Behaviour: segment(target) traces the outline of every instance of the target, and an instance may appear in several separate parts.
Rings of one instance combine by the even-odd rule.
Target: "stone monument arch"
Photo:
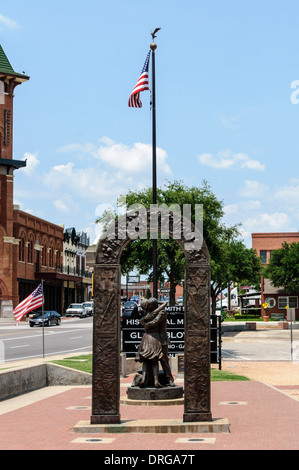
[[[94,273],[93,360],[92,389],[92,407],[91,424],[120,424],[120,356],[121,266],[120,261],[123,250],[132,241],[137,238],[146,238],[149,232],[152,237],[155,218],[150,210],[138,210],[120,217],[116,222],[111,225],[99,242],[97,249]],[[185,336],[184,359],[184,407],[183,422],[212,421],[210,402],[210,274],[209,253],[201,231],[182,215],[174,214],[170,215],[169,236],[175,239],[183,249],[186,261],[185,266]],[[158,230],[165,237],[165,231],[160,225]]]

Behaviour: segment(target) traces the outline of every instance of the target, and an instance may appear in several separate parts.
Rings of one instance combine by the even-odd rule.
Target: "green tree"
[[[272,252],[270,262],[266,268],[265,266],[263,274],[266,278],[270,279],[274,287],[283,287],[287,293],[299,293],[299,243],[294,242],[290,244],[284,242],[281,248]]]
[[[172,183],[168,182],[164,187],[157,189],[157,203],[169,206],[176,203],[181,207],[185,204],[190,204],[193,209],[197,203],[203,205],[203,235],[209,251],[211,268],[211,276],[212,280],[211,287],[212,307],[215,312],[216,298],[220,291],[227,287],[228,282],[237,282],[241,280],[256,280],[260,262],[252,250],[247,250],[243,243],[236,239],[239,235],[238,226],[227,227],[222,221],[223,215],[223,203],[216,198],[207,182],[203,182],[202,187],[188,187],[181,182],[175,181]],[[179,244],[173,239],[166,240],[159,238],[158,243],[158,278],[162,280],[167,279],[170,283],[170,305],[174,304],[176,286],[181,283],[184,275],[185,256]],[[123,253],[121,262],[123,274],[127,274],[137,267],[140,274],[145,274],[152,280],[152,243],[149,238],[145,240],[135,240],[128,245]],[[123,198],[127,208],[138,203],[149,209],[152,202],[152,188],[148,188],[137,192],[129,191]],[[196,215],[192,213],[193,223]]]
[[[208,184],[204,181],[202,187],[189,187],[178,181],[172,183],[168,182],[164,187],[157,189],[157,205],[164,204],[169,207],[173,204],[178,204],[181,208],[185,204],[190,204],[193,209],[196,204],[202,204],[203,208],[203,235],[208,247],[210,257],[217,258],[220,252],[218,244],[220,238],[226,238],[237,234],[237,227],[228,228],[221,224],[221,220],[223,216],[223,205],[212,192]],[[170,296],[169,294],[170,305],[174,305],[176,285],[181,284],[184,275],[185,258],[182,249],[174,239],[164,240],[160,238],[158,241],[158,279],[164,280],[166,278],[170,284]],[[125,270],[127,269],[131,270],[135,265],[141,274],[145,274],[149,275],[149,280],[152,280],[152,244],[150,240],[142,241],[137,240],[131,243],[124,251],[122,258],[122,264]],[[124,198],[127,208],[135,204],[141,204],[148,209],[152,203],[152,188],[147,188],[139,192],[129,191]],[[195,217],[194,211],[191,216],[194,223]]]

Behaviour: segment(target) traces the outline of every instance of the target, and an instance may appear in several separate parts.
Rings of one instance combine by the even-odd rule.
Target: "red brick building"
[[[79,269],[71,271],[67,262],[69,258],[64,252],[68,253],[68,246],[65,239],[64,227],[57,225],[24,212],[17,206],[13,206],[14,171],[25,166],[27,162],[13,159],[13,107],[14,91],[16,86],[30,79],[27,75],[15,73],[3,50],[0,45],[0,198],[0,318],[13,318],[13,309],[36,288],[43,279],[45,301],[44,306],[45,310],[55,310],[60,313],[64,313],[69,301],[82,302],[87,299],[88,291],[91,287],[91,273],[85,270],[85,262],[80,250],[75,253],[76,259],[80,261]],[[89,242],[80,234],[77,245],[81,245]]]
[[[19,74],[14,71],[1,46],[0,47],[0,193],[1,197],[0,206],[0,317],[4,317],[11,316],[13,304],[14,306],[19,298],[16,288],[17,268],[19,241],[15,238],[13,224],[14,220],[13,209],[13,179],[14,171],[26,165],[25,161],[13,160],[13,106],[14,92],[16,87],[29,79],[29,77],[23,74]]]
[[[295,309],[295,314],[297,321],[299,318],[299,307],[298,294],[294,293],[285,292],[283,288],[277,288],[273,287],[269,279],[261,278],[261,302],[262,304],[266,302],[269,306],[266,312],[262,306],[262,316],[282,317],[287,318],[287,312],[286,305]],[[257,251],[257,255],[261,257],[262,263],[264,265],[268,264],[271,258],[271,254],[273,251],[281,248],[283,243],[285,242],[289,244],[294,242],[299,243],[299,232],[283,232],[281,233],[252,233],[252,248]]]
[[[63,249],[64,231],[62,226],[58,226],[49,222],[22,211],[16,206],[14,206],[13,215],[13,227],[14,239],[18,244],[18,256],[15,261],[16,273],[13,277],[13,291],[15,295],[14,307],[21,300],[28,296],[34,289],[37,284],[42,278],[44,282],[44,287],[45,309],[57,310],[60,314],[62,311],[62,298],[63,276],[60,276],[62,263]]]

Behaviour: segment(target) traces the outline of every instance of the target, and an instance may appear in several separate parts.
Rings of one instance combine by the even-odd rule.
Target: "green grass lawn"
[[[214,381],[246,381],[251,380],[244,376],[238,375],[237,375],[227,371],[212,368],[211,371],[211,380]]]
[[[84,355],[73,357],[66,358],[62,360],[51,361],[53,362],[53,363],[67,367],[82,371],[83,372],[92,373],[92,355],[90,354],[88,355]]]
[[[84,355],[73,357],[66,358],[61,360],[52,361],[53,363],[85,372],[92,373],[92,354],[88,355]],[[211,367],[211,381],[229,381],[233,380],[238,381],[244,381],[249,380],[247,377],[234,374],[230,372],[217,369]]]

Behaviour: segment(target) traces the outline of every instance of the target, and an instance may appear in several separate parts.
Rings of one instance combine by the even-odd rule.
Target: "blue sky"
[[[251,247],[251,232],[299,231],[299,177],[298,170],[299,142],[299,107],[295,81],[299,80],[298,33],[299,5],[297,1],[253,0],[185,0],[163,0],[140,3],[134,0],[89,1],[65,0],[46,2],[16,0],[0,8],[0,42],[14,69],[29,75],[31,80],[16,88],[14,104],[14,159],[27,159],[27,168],[15,172],[14,202],[24,210],[52,222],[88,232],[92,243],[98,234],[95,219],[107,205],[115,206],[118,196],[130,189],[139,189],[152,184],[151,165],[151,115],[148,91],[141,94],[143,109],[128,108],[128,98],[138,78],[151,42],[150,32],[157,27],[161,27],[157,37],[156,70],[158,185],[166,181],[183,180],[186,185],[201,185],[203,180],[207,180],[216,196],[224,203],[226,224],[241,223],[242,236],[246,244]]]

